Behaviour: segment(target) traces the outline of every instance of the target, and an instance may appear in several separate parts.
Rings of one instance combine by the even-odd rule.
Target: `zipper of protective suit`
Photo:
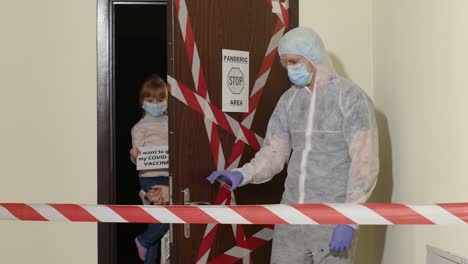
[[[305,195],[305,180],[307,172],[307,158],[309,153],[312,149],[312,135],[314,120],[315,111],[316,95],[318,75],[314,83],[313,89],[311,92],[311,99],[309,107],[309,112],[307,125],[305,133],[305,147],[302,154],[301,164],[301,168],[299,180],[299,199],[298,203],[300,204],[304,203]],[[307,86],[305,89],[309,89]]]

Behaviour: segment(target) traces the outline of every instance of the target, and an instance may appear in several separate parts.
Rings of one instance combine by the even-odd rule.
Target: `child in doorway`
[[[137,158],[140,152],[138,147],[155,147],[168,145],[168,127],[167,104],[168,93],[166,85],[163,79],[156,75],[153,75],[146,79],[141,88],[139,99],[141,105],[144,110],[144,115],[135,126],[131,129],[132,143],[132,148],[130,152],[131,161],[136,164]],[[151,264],[160,263],[161,253],[161,238],[165,235],[169,228],[169,224],[148,224],[147,230],[135,238],[135,243],[138,251],[139,257],[146,264]],[[139,181],[141,189],[145,193],[163,186],[169,186],[169,174],[168,169],[154,169],[150,170],[139,170]],[[164,203],[168,203],[168,196],[166,192]],[[142,197],[144,203],[147,204],[148,200]],[[167,187],[163,189],[167,190]]]

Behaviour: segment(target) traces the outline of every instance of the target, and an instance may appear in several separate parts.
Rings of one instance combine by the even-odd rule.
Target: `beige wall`
[[[386,118],[388,123],[388,133],[391,144],[386,144],[380,147],[391,149],[391,155],[384,162],[393,164],[383,172],[393,176],[393,201],[409,203],[460,202],[468,202],[468,136],[468,103],[468,82],[466,78],[468,73],[468,1],[464,0],[443,1],[439,0],[376,0],[374,14],[375,79],[374,92],[376,105]],[[383,260],[383,264],[406,263],[425,263],[425,245],[430,244],[468,258],[468,226],[464,226],[418,227],[390,227],[387,233]]]
[[[354,81],[372,97],[373,95],[372,52],[372,0],[301,0],[299,8],[300,25],[310,27],[319,33],[331,57],[338,72],[342,75]]]
[[[0,9],[0,30],[1,34],[0,49],[0,116],[2,131],[0,139],[0,198],[0,202],[65,203],[96,203],[96,44],[96,1],[43,0],[39,1],[5,1]],[[97,258],[96,224],[70,223],[40,223],[0,222],[0,263],[95,263]]]

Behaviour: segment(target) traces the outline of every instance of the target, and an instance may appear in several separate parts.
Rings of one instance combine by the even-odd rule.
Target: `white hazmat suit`
[[[317,68],[317,74],[314,88],[293,86],[282,95],[269,121],[264,145],[250,162],[235,170],[242,172],[244,176],[241,186],[250,183],[262,183],[268,181],[283,169],[288,161],[287,177],[281,203],[285,204],[320,203],[364,203],[369,197],[376,184],[379,166],[378,155],[378,134],[373,106],[371,100],[356,84],[337,75],[319,36],[312,29],[296,28],[284,35],[279,44],[279,55],[292,54],[303,56]],[[276,225],[274,237],[271,263],[305,263],[306,259],[305,254],[328,247],[334,226]],[[354,245],[348,254],[337,256],[325,253],[319,260],[315,259],[315,263],[334,263],[338,264],[352,263]]]

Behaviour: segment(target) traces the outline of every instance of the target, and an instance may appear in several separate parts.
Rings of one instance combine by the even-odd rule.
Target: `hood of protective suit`
[[[332,77],[335,73],[335,70],[321,39],[319,35],[313,29],[302,27],[298,27],[287,32],[280,40],[278,48],[278,52],[281,57],[284,54],[291,54],[303,56],[305,58],[314,65],[317,69],[319,77],[323,80],[328,78],[323,77]]]

